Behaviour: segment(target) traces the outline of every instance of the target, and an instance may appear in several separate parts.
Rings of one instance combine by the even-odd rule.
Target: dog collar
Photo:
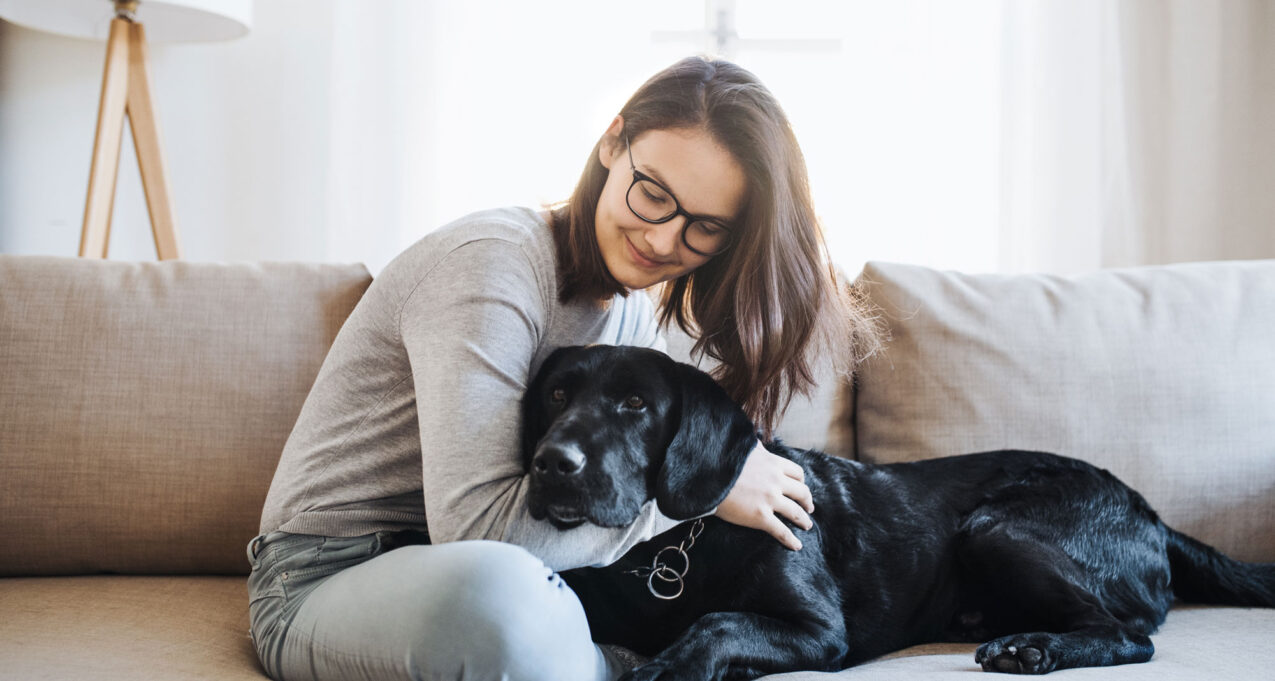
[[[704,522],[701,517],[693,523],[687,537],[677,546],[670,545],[665,547],[655,554],[651,566],[625,571],[625,573],[646,579],[648,588],[652,595],[661,600],[672,600],[681,596],[685,587],[684,578],[689,570],[690,562],[688,551],[694,544],[704,527]],[[670,552],[670,559],[675,563],[681,560],[680,570],[663,561],[661,557]],[[657,586],[657,580],[661,583],[677,586],[664,587],[664,593]]]

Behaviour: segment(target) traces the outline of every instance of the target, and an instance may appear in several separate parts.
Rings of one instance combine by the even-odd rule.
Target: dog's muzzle
[[[548,519],[557,529],[570,529],[588,521],[582,498],[582,477],[587,465],[587,456],[575,445],[546,444],[538,448],[531,464],[532,481],[530,492],[529,504],[532,516],[537,519]]]
[[[573,478],[579,476],[585,468],[587,461],[585,454],[577,447],[573,445],[559,445],[549,444],[538,449],[532,461],[532,470],[534,475],[548,481],[560,482],[569,481]]]

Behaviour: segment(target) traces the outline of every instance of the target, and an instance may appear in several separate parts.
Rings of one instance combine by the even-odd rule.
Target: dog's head
[[[662,513],[677,520],[701,516],[718,506],[729,492],[756,440],[753,424],[711,377],[690,365],[678,363],[658,351],[632,347],[593,346],[560,348],[547,359],[529,387],[523,402],[523,453],[531,478],[529,505],[533,518],[546,519],[563,530],[587,521],[605,527],[622,527],[634,521],[646,500],[655,499]]]

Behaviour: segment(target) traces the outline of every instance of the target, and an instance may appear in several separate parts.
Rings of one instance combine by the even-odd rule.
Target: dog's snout
[[[579,474],[585,468],[586,460],[584,453],[574,446],[548,446],[543,448],[537,453],[532,462],[533,468],[537,474],[555,477],[567,477]]]

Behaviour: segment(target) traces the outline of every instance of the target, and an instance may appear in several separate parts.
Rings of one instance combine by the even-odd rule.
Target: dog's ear
[[[704,515],[720,505],[734,484],[748,456],[757,442],[754,426],[743,411],[709,375],[691,365],[675,364],[674,381],[681,391],[680,424],[668,448],[656,481],[656,500],[661,512],[673,519],[682,520]]]
[[[523,396],[521,407],[521,433],[522,455],[525,470],[530,470],[530,464],[537,445],[547,431],[551,422],[547,415],[544,402],[545,382],[559,365],[569,356],[581,348],[578,346],[570,346],[557,349],[549,355],[539,368]]]

